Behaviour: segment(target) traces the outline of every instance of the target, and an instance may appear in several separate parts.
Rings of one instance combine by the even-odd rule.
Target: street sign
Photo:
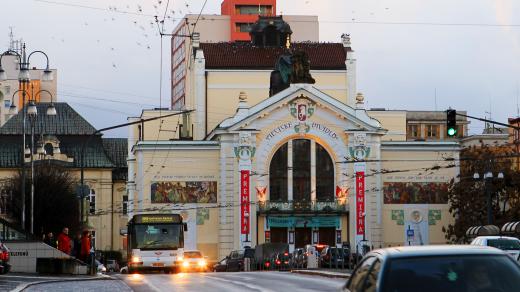
[[[409,237],[413,238],[414,236],[414,230],[412,229],[408,229],[407,232],[407,237]]]
[[[83,185],[83,188],[82,187],[81,185],[77,185],[76,188],[76,194],[78,198],[84,197],[88,195],[89,193],[89,186],[87,185]],[[83,189],[83,193],[82,190]]]

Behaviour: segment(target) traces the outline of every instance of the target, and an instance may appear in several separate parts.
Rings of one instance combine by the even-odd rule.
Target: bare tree
[[[46,161],[38,164],[35,168],[34,182],[35,186],[34,203],[34,234],[40,234],[51,231],[58,232],[65,226],[69,227],[72,230],[78,230],[80,226],[79,219],[79,202],[75,194],[75,188],[78,182],[67,168]],[[11,209],[10,215],[19,221],[21,217],[22,210],[21,189],[21,172],[18,172],[12,177],[8,179],[5,185],[5,192],[12,194]],[[25,196],[26,200],[26,218],[30,218],[30,188],[26,188],[27,192]],[[30,220],[26,220],[25,230],[29,230]],[[30,179],[26,179],[26,185],[30,186]]]

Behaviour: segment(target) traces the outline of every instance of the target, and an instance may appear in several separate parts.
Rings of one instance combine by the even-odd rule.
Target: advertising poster
[[[241,234],[249,234],[250,224],[250,219],[249,221],[250,213],[250,203],[249,205],[250,197],[249,193],[250,187],[249,183],[250,181],[250,174],[249,170],[241,170],[240,189],[241,213]]]
[[[356,172],[356,235],[363,235],[365,227],[364,212],[365,214],[365,179],[364,172]]]

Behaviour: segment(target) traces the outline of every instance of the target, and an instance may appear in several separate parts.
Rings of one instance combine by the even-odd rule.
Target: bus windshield
[[[183,228],[182,224],[134,224],[134,230],[135,234],[132,241],[132,248],[146,250],[158,250],[156,249],[165,250],[183,248]]]

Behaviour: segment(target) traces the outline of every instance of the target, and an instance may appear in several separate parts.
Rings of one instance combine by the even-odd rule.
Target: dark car
[[[216,272],[225,272],[227,269],[227,257],[221,260],[213,266],[213,271]]]
[[[328,268],[337,267],[343,267],[347,265],[345,254],[345,250],[343,248],[333,247],[325,247],[322,251],[321,255],[320,256],[320,263],[321,267],[330,267]]]
[[[2,243],[0,243],[0,274],[5,274],[9,272],[11,267],[11,266],[9,263],[10,257],[9,253],[9,249]]]
[[[440,246],[401,247],[381,249],[368,253],[357,266],[342,291],[356,292],[361,291],[398,291],[406,292],[410,291],[431,292],[437,291],[448,292],[468,291],[485,292],[507,292],[518,291],[520,284],[520,266],[510,257],[502,251],[494,248],[468,245],[448,245]]]
[[[290,263],[292,255],[287,251],[284,252],[275,254],[272,263],[273,261],[273,268],[277,270],[288,270],[290,267]]]
[[[254,259],[255,250],[251,248],[246,248],[243,250],[236,250],[232,251],[228,257],[226,259],[227,268],[226,271],[244,271],[244,259],[249,258],[252,262]],[[253,267],[253,265],[255,263],[251,263]]]

